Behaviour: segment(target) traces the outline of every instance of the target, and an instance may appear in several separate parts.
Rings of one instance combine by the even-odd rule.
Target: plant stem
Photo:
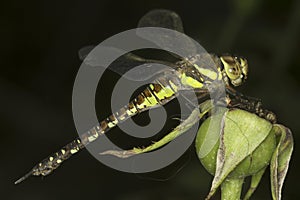
[[[244,179],[245,178],[226,178],[222,184],[221,185],[221,199],[224,200],[240,200],[241,192]]]

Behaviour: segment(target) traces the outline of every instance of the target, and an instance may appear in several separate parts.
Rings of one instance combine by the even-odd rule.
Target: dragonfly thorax
[[[177,74],[179,78],[181,83],[181,87],[184,88],[188,87],[189,88],[202,88],[204,85],[205,80],[204,80],[203,76],[200,72],[190,60],[186,59],[188,60],[184,60],[177,63],[179,67],[177,69]]]
[[[238,86],[242,84],[247,78],[248,72],[248,64],[246,59],[244,58],[234,56],[226,55],[224,56],[220,56],[221,64],[223,69],[222,69],[225,82],[227,82],[228,85],[229,83],[229,82],[234,86]]]

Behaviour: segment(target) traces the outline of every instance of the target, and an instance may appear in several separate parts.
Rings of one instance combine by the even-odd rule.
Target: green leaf
[[[211,172],[214,167],[214,163],[209,163],[208,159],[215,162],[215,176],[211,188],[210,192],[206,199],[208,199],[214,194],[217,189],[229,174],[233,177],[238,176],[248,176],[252,173],[258,172],[260,170],[268,164],[274,148],[274,136],[269,138],[270,147],[267,146],[268,151],[265,152],[266,158],[261,158],[257,159],[258,166],[252,165],[253,161],[253,157],[250,158],[254,152],[266,139],[272,128],[272,124],[254,114],[241,110],[230,110],[225,112],[221,119],[217,117],[214,119],[220,124],[217,128],[221,134],[217,154],[215,159],[212,159],[216,150],[216,145],[206,157],[200,158],[202,163],[206,163],[206,167]],[[217,131],[216,128],[206,128],[210,124],[207,122],[202,124],[198,133],[200,138],[197,135],[196,145],[197,152],[202,147],[197,145],[203,144],[204,139],[200,137],[215,133],[210,132],[213,131]],[[234,169],[240,169],[236,173]]]
[[[271,186],[272,196],[274,200],[280,200],[281,198],[281,193],[284,180],[286,176],[293,149],[293,139],[291,131],[286,127],[282,125],[276,124],[275,124],[272,130],[272,133],[279,137],[279,141],[276,149],[272,157],[270,169],[271,177]]]
[[[227,108],[223,108],[218,111],[218,112],[211,116],[203,122],[198,131],[198,133],[195,142],[196,152],[198,157],[202,164],[210,174],[215,175],[217,154],[219,146],[219,140],[221,132],[221,126],[223,117],[225,112],[229,111],[228,110]]]

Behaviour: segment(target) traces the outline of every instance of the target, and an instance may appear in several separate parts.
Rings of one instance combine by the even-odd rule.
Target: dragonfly
[[[129,103],[100,122],[82,135],[66,145],[40,162],[35,166],[26,174],[15,182],[16,185],[30,176],[47,176],[60,166],[66,160],[83,149],[89,144],[99,139],[110,130],[126,120],[142,112],[167,104],[177,97],[181,91],[185,91],[190,90],[194,91],[199,99],[209,96],[209,89],[213,81],[218,81],[222,83],[226,86],[226,98],[224,101],[227,107],[237,107],[254,113],[272,122],[276,121],[276,116],[271,112],[263,108],[259,100],[249,98],[237,92],[234,88],[244,83],[248,75],[248,63],[246,59],[242,57],[226,54],[222,55],[210,54],[205,54],[193,55],[187,58],[182,58],[178,61],[173,63],[162,60],[154,60],[141,57],[132,53],[128,53],[124,57],[123,61],[109,69],[121,75],[132,68],[132,63],[160,63],[172,67],[172,70],[157,72],[157,78],[149,85]],[[154,10],[149,12],[140,19],[138,27],[160,27],[174,30],[183,33],[183,27],[181,18],[175,12],[167,10]],[[208,57],[214,61],[214,67],[207,65],[199,66],[194,62],[197,60],[206,59]],[[83,61],[93,47],[89,46],[79,50],[79,56]],[[138,74],[135,78],[148,78]]]

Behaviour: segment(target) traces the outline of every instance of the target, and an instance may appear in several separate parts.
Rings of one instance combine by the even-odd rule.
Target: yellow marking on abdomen
[[[153,106],[158,104],[158,102],[154,95],[153,95],[149,89],[148,87],[147,89],[143,91],[143,95],[149,103],[150,104]]]
[[[127,108],[126,112],[128,116],[132,116],[136,114],[138,112],[134,104],[132,103],[134,102],[130,102],[127,106]]]
[[[160,84],[157,84],[153,86],[153,90],[152,91],[155,96],[160,100],[164,100],[164,99],[172,97],[175,93],[170,86],[164,86]]]
[[[71,154],[74,154],[78,152],[78,150],[76,149],[72,149],[70,150]]]
[[[107,122],[108,128],[113,128],[115,125],[116,127],[116,125],[118,122],[117,118],[112,114],[111,116],[107,118],[108,124]]]
[[[177,86],[170,80],[169,79],[169,83],[172,88],[174,92],[178,92],[178,86]]]
[[[61,149],[61,153],[64,155],[65,154],[65,150],[63,149]]]

